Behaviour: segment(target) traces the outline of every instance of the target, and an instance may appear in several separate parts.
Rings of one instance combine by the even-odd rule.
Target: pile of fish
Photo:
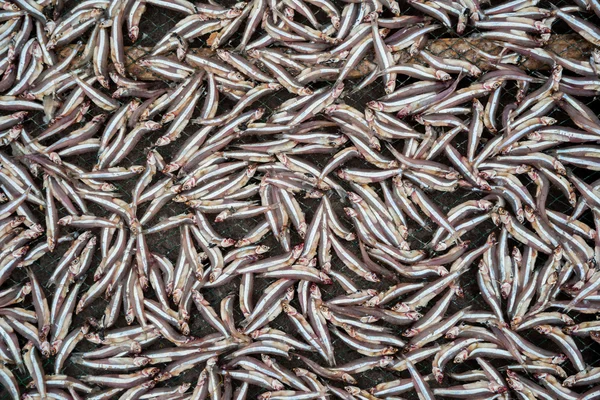
[[[599,0],[574,0],[572,5],[542,7],[537,0],[514,0],[490,4],[476,0],[410,0],[405,4],[387,0],[254,0],[228,5],[172,0],[0,0],[0,320],[0,384],[4,398],[51,399],[321,399],[364,400],[412,398],[527,399],[600,399],[600,366],[591,366],[600,337],[600,273],[595,262],[600,259],[600,183],[590,171],[600,171],[600,120],[588,103],[600,93]],[[431,53],[428,46],[430,35],[476,36],[502,48],[493,54],[472,47],[483,65]],[[142,57],[133,60],[125,44],[142,40],[144,22],[153,8],[177,20]],[[567,58],[544,49],[558,24],[595,49],[582,60]],[[168,256],[152,248],[152,237],[176,233],[177,240]],[[386,95],[356,103],[355,92],[383,87]],[[231,237],[218,233],[241,222],[255,224]],[[518,67],[528,57],[547,68],[528,72]],[[489,236],[470,242],[466,237],[487,225]],[[443,209],[435,198],[454,200],[452,209]],[[286,96],[271,110],[259,105]],[[465,299],[462,285],[476,281]]]

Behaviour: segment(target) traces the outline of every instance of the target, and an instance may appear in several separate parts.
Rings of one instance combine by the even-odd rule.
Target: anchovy
[[[565,41],[551,29],[554,22],[592,45],[600,44],[600,30],[588,14],[600,14],[598,0],[575,0],[573,4],[545,9],[535,0],[490,5],[476,0],[412,0],[400,6],[396,1],[260,0],[224,5],[213,2],[147,0],[83,1],[70,5],[61,0],[0,1],[0,145],[0,304],[0,380],[9,398],[143,398],[244,399],[255,390],[259,399],[394,399],[412,390],[421,398],[451,397],[577,399],[598,398],[600,373],[587,365],[590,346],[600,341],[600,329],[591,316],[600,310],[600,275],[594,266],[600,255],[600,184],[585,171],[600,171],[600,121],[589,102],[600,90],[600,52],[556,52]],[[379,370],[409,371],[410,376],[367,387],[364,379]],[[158,37],[144,31],[157,12],[172,22]],[[451,40],[461,40],[470,27],[475,30],[466,50],[445,51]],[[80,379],[68,375],[68,362],[86,369]],[[572,366],[571,377],[558,365],[568,360]],[[455,374],[448,365],[449,361],[466,366]],[[480,307],[473,308],[477,288],[482,296]],[[549,337],[547,342],[532,339],[536,333]],[[135,47],[125,47],[124,30]],[[524,68],[533,64],[545,67],[535,72]],[[136,40],[152,43],[146,52]],[[335,387],[333,380],[353,386]]]

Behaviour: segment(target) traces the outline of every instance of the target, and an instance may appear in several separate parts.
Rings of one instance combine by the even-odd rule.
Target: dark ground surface
[[[125,44],[143,47],[150,46],[180,19],[175,13],[149,6],[140,26],[140,39],[134,44]],[[448,311],[448,316],[469,305],[476,309],[488,309],[480,296],[475,277],[476,268],[472,266],[471,270],[459,279],[466,295],[461,299],[454,299]],[[174,263],[180,248],[178,229],[148,236],[148,245],[153,253],[165,255]],[[367,388],[385,381],[409,377],[407,372],[397,372],[378,369],[354,375],[359,381],[357,386]],[[438,205],[445,211],[467,200],[481,198],[479,194],[459,190],[453,193],[429,193]],[[381,82],[377,81],[366,89],[343,98],[344,102],[360,110],[364,109],[366,102],[384,94]],[[214,224],[217,230],[226,237],[240,238],[258,223],[259,218]],[[32,266],[40,282],[46,282],[58,260],[69,245],[58,246],[53,254],[45,256]],[[589,366],[600,366],[600,345],[588,339],[575,338]],[[412,249],[426,249],[432,233],[409,221],[409,242]],[[145,138],[122,165],[143,165],[147,148],[163,133],[159,131]],[[221,299],[232,292],[237,294],[239,281],[235,279],[232,284],[213,289],[203,289],[202,293],[217,309]],[[464,236],[462,240],[470,240],[473,247],[483,244],[488,234],[497,228],[490,222],[481,225]],[[101,298],[74,319],[72,327],[80,326],[88,317],[99,318],[103,313],[107,302]],[[190,321],[191,335],[201,337],[212,332],[192,306],[192,316]],[[335,354],[339,365],[362,356],[339,343],[334,336]],[[158,215],[150,225],[162,219],[185,212],[185,205],[170,202]],[[563,212],[570,209],[560,192],[552,191],[548,208]],[[172,145],[159,148],[159,152],[168,160],[179,144],[197,129],[191,125],[186,128],[184,136]],[[260,101],[269,112],[290,96],[281,92]],[[198,370],[192,370],[179,377],[162,383],[171,386],[186,382],[196,383]],[[25,127],[35,137],[45,126],[38,114],[26,121]],[[532,330],[525,333],[526,338],[544,348],[554,349],[555,345]],[[87,374],[100,374],[67,362],[64,373],[75,377]],[[67,160],[87,169],[91,168],[95,160],[94,154]],[[299,198],[309,222],[318,200]],[[328,287],[321,286],[325,301],[342,293],[340,286],[335,284]],[[477,368],[475,361],[459,365],[448,364],[448,372],[457,372]],[[285,316],[280,316],[270,325],[290,333],[291,329]],[[330,197],[339,216],[344,219],[345,215],[342,208],[346,205],[333,192]],[[127,181],[119,186],[119,192],[127,202],[134,181]],[[271,281],[255,279],[255,300],[259,297],[263,290]],[[326,165],[329,155],[318,155],[305,158],[319,166]],[[272,235],[268,235],[261,243],[272,247],[271,256],[279,251],[278,246]],[[82,340],[75,351],[92,350],[96,345]],[[577,174],[589,181],[597,178],[596,174],[580,169]],[[24,271],[16,271],[12,277],[13,285],[25,279]],[[418,365],[423,373],[430,373],[431,358]],[[334,255],[333,269],[345,272],[346,268]],[[226,99],[221,103],[219,112],[229,109],[234,103]],[[369,284],[370,288],[385,289],[391,282],[383,282],[379,284]],[[295,359],[280,362],[289,367],[300,366]],[[90,273],[81,292],[82,293],[94,282]],[[594,316],[580,316],[574,313],[569,314],[576,320],[588,320]],[[90,210],[97,215],[105,215],[103,210],[90,205]],[[515,91],[511,89],[506,96],[505,104],[513,100]],[[151,347],[173,346],[164,339]],[[54,359],[45,360],[47,371],[51,371]],[[19,379],[22,384],[27,384],[31,379],[20,374]],[[190,47],[202,47],[206,44],[200,39]],[[464,144],[464,137],[455,140],[459,148]],[[565,115],[553,114],[560,121],[566,121]],[[586,212],[583,221],[591,225],[590,217]],[[122,316],[117,327],[126,326],[125,320]],[[234,48],[240,37],[235,37],[230,44]],[[572,372],[567,361],[564,366],[570,376]],[[458,384],[447,379],[442,386]],[[439,35],[443,37],[457,35],[447,32]],[[241,321],[242,315],[237,310],[236,321]],[[532,194],[536,187],[527,181]],[[415,394],[407,393],[403,397],[416,398]],[[597,101],[590,106],[600,111]],[[100,111],[92,109],[89,115],[96,115]],[[77,3],[70,0],[65,9]],[[30,299],[23,306],[31,309]],[[300,242],[299,237],[294,237],[294,245]],[[98,253],[94,261],[96,265],[100,261]],[[49,287],[46,295],[51,295],[53,288]],[[518,243],[510,240],[510,248]],[[409,10],[404,3],[402,11]],[[540,256],[538,263],[543,263],[544,259]],[[145,296],[153,297],[150,290]],[[318,83],[317,87],[330,83]],[[565,29],[557,24],[554,28]],[[7,397],[0,392],[0,398]],[[354,166],[362,166],[357,161]],[[429,224],[434,231],[435,225]]]

